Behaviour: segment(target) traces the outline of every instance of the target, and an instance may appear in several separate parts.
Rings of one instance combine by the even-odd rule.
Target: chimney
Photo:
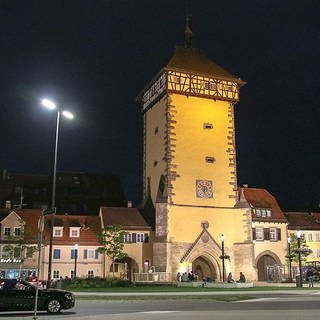
[[[132,202],[130,199],[127,203],[127,207],[130,208],[132,207]]]
[[[10,209],[11,209],[11,200],[6,200],[5,204],[5,208]]]

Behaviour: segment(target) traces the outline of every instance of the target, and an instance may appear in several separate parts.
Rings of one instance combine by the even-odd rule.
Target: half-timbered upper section
[[[185,47],[176,47],[175,53],[167,65],[147,86],[137,98],[142,104],[143,112],[148,109],[166,93],[176,93],[191,96],[197,96],[212,99],[230,101],[236,103],[239,99],[239,88],[246,83],[219,66],[207,57],[200,49]]]

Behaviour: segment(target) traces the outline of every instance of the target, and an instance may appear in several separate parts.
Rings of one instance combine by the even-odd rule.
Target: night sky
[[[27,0],[0,0],[0,38],[1,42],[0,61],[0,168],[23,173],[52,173],[56,114],[43,108],[40,104],[41,97],[49,97],[76,115],[73,121],[61,119],[58,170],[112,173],[120,175],[127,198],[139,204],[142,192],[142,116],[139,105],[135,101],[136,96],[160,69],[166,64],[173,53],[175,45],[183,45],[186,8],[185,0],[75,0]],[[240,102],[235,106],[236,114],[238,184],[268,189],[278,200],[282,208],[306,210],[317,207],[320,197],[319,165],[320,161],[319,131],[320,101],[319,97],[320,43],[320,1],[250,0],[207,1],[197,0],[189,5],[192,14],[191,27],[194,34],[193,46],[203,49],[211,59],[248,83],[240,91]]]

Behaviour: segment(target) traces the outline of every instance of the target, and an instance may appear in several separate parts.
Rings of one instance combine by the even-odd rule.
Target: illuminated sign
[[[21,259],[13,258],[14,259],[8,258],[9,259],[3,258],[1,258],[0,261],[0,263],[21,263],[22,261]]]

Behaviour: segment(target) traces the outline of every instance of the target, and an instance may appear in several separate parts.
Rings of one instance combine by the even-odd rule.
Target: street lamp
[[[298,230],[297,233],[297,243],[298,247],[297,251],[298,255],[299,269],[299,280],[300,280],[298,285],[296,286],[299,287],[303,287],[303,279],[302,274],[301,257],[301,235],[302,235],[300,230]]]
[[[291,261],[292,263],[291,247],[291,237],[288,237],[288,256],[287,256],[289,263],[289,277],[291,283],[292,281],[292,268]]]
[[[224,245],[224,236],[225,235],[221,234],[221,239],[222,255],[221,257],[222,261],[222,280],[224,283],[225,279],[225,260],[224,262],[225,258]]]
[[[53,236],[53,231],[55,212],[56,214],[55,205],[56,183],[57,154],[58,148],[59,128],[60,118],[60,114],[61,114],[68,119],[73,119],[74,116],[71,112],[64,110],[61,111],[54,102],[46,98],[41,100],[41,104],[48,109],[57,111],[56,129],[55,142],[54,165],[53,173],[52,196],[51,209],[54,211],[51,217],[50,233],[49,246],[48,272],[47,281],[48,279],[48,286],[50,287],[51,278],[52,264],[52,258]]]
[[[74,247],[74,278],[76,278],[77,272],[77,266],[78,250],[78,244],[75,244]]]

